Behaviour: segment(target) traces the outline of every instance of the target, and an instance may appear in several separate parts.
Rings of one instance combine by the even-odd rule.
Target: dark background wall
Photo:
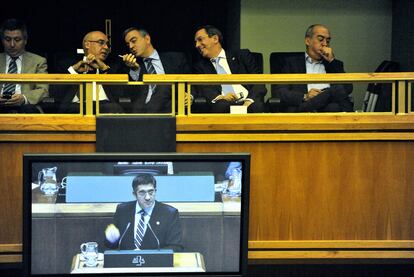
[[[194,41],[194,34],[198,26],[209,24],[215,25],[223,32],[227,48],[240,48],[240,0],[218,1],[220,0],[200,1],[179,0],[175,1],[145,0],[134,1],[130,0],[115,0],[109,6],[106,2],[94,0],[86,1],[45,0],[47,1],[4,2],[0,11],[0,22],[7,18],[16,17],[25,20],[28,26],[29,34],[28,50],[43,55],[49,55],[53,53],[70,51],[75,52],[76,48],[81,48],[81,42],[84,35],[88,32],[94,30],[100,30],[105,31],[105,19],[112,19],[112,34],[113,54],[125,53],[126,49],[122,37],[122,31],[131,26],[139,26],[148,30],[151,35],[154,46],[160,51],[181,51],[190,52],[195,56]]]
[[[400,62],[400,71],[414,71],[414,22],[413,18],[414,6],[414,1],[408,0],[394,0],[393,3],[392,45],[392,59]]]

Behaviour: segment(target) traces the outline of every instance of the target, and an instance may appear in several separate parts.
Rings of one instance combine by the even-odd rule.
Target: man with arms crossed
[[[66,63],[63,63],[63,67],[58,70],[59,71],[72,74],[101,74],[122,73],[122,70],[114,64],[109,65],[106,60],[111,51],[108,38],[102,31],[92,31],[85,35],[82,42],[84,53],[84,57],[69,67]],[[104,113],[122,113],[123,111],[122,107],[117,103],[120,96],[122,96],[122,90],[119,86],[109,85],[105,86],[99,85],[97,90],[99,94],[100,111]],[[69,86],[65,91],[61,111],[65,113],[79,113],[79,104],[80,98],[78,94],[79,90],[79,86]],[[96,95],[93,95],[93,100],[96,101]],[[73,63],[73,61],[69,61],[69,65]]]

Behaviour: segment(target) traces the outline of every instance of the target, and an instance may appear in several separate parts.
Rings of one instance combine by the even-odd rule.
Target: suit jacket
[[[296,84],[292,85],[286,84],[288,85],[276,85],[276,92],[280,95],[281,103],[290,106],[299,106],[303,101],[304,94],[308,93],[307,84]],[[303,55],[299,55],[291,56],[285,58],[282,65],[280,65],[281,71],[280,73],[306,73],[306,69],[305,52]],[[339,60],[335,59],[330,63],[324,60],[323,61],[324,66],[327,73],[344,73],[343,62]],[[353,88],[352,84],[335,84],[331,85],[331,89],[344,91],[348,94],[351,93]]]
[[[148,86],[134,86],[128,91],[133,102],[134,112],[141,113],[166,113],[171,112],[171,85],[157,85],[151,97],[150,101],[146,104],[145,102],[148,92]],[[163,53],[158,53],[165,72],[165,74],[187,74],[191,72],[187,59],[183,53],[175,52],[167,52]],[[140,66],[140,70],[139,81],[142,81],[143,74],[147,74],[146,66],[141,58],[137,61]]]
[[[37,73],[47,73],[47,63],[46,59],[40,56],[30,52],[25,51],[22,55],[22,66],[21,73],[26,73],[30,74]],[[21,87],[22,94],[25,96],[29,104],[36,104],[44,98],[48,96],[48,84],[39,84],[31,83],[29,84],[22,84]],[[5,74],[6,64],[6,53],[0,53],[0,72]]]
[[[235,51],[226,51],[226,56],[228,64],[232,74],[260,74],[262,73],[259,67],[256,63],[254,59],[249,50],[245,49]],[[211,103],[212,100],[219,95],[221,95],[221,85],[200,85],[195,87],[196,95],[206,97],[208,103]],[[255,101],[264,102],[264,97],[267,91],[265,85],[248,85],[244,84],[243,86],[249,91],[248,97]],[[217,74],[215,67],[213,65],[209,59],[204,58],[195,64],[193,70],[195,74]]]
[[[158,244],[155,238],[155,235],[159,238],[160,248],[178,250],[182,250],[182,230],[178,210],[170,206],[157,201],[155,201],[155,205],[149,222],[155,234],[154,236],[149,227],[147,226],[141,247],[141,249],[158,249]],[[114,224],[119,230],[122,236],[129,222],[131,223],[124,236],[121,242],[120,249],[128,249],[130,250],[135,249],[134,240],[135,212],[136,201],[131,201],[129,202],[118,204],[114,217]],[[118,241],[111,245],[111,248],[118,248]]]
[[[60,100],[59,102],[66,103],[71,103],[76,94],[79,92],[79,85],[54,85],[52,88],[53,94],[57,96]],[[102,85],[107,96],[109,101],[112,102],[117,103],[119,99],[123,94],[123,86],[115,85]],[[56,73],[66,74],[64,73],[71,74],[68,72],[68,68],[78,62],[81,58],[75,59],[68,58],[70,59],[61,58],[57,63],[56,68]],[[108,59],[104,62],[109,65],[110,69],[108,70],[107,74],[121,74],[126,72],[122,68],[122,66],[119,62]],[[97,72],[93,71],[87,74],[94,74]]]

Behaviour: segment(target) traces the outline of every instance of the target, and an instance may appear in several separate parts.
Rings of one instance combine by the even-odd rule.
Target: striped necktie
[[[223,67],[219,64],[221,57],[218,57],[211,60],[215,63],[215,69],[216,67],[217,74],[227,74],[227,73]],[[225,95],[231,92],[234,92],[233,86],[232,85],[224,84],[222,86],[221,84],[223,94]]]
[[[152,63],[153,58],[144,58],[143,60],[145,64],[146,69],[148,74],[156,74],[155,68],[154,67]],[[151,97],[155,90],[156,86],[155,84],[150,84],[149,87],[148,93],[145,102],[146,104],[150,101]]]
[[[17,65],[16,60],[19,58],[17,57],[11,57],[11,58],[8,69],[7,74],[17,74]],[[7,94],[11,95],[15,93],[16,85],[15,83],[6,83],[8,84],[4,84],[3,90],[3,94]]]
[[[145,212],[146,211],[142,210],[138,212],[141,216],[139,221],[134,239],[134,242],[136,249],[141,249],[141,246],[143,241],[145,226],[144,215],[145,217]]]

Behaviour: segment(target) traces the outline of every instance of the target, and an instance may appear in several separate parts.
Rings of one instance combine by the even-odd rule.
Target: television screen
[[[23,260],[25,276],[69,276],[90,274],[94,276],[172,276],[176,275],[203,276],[243,276],[247,267],[248,211],[249,197],[250,155],[239,153],[105,154],[24,154],[23,182],[24,186]]]

